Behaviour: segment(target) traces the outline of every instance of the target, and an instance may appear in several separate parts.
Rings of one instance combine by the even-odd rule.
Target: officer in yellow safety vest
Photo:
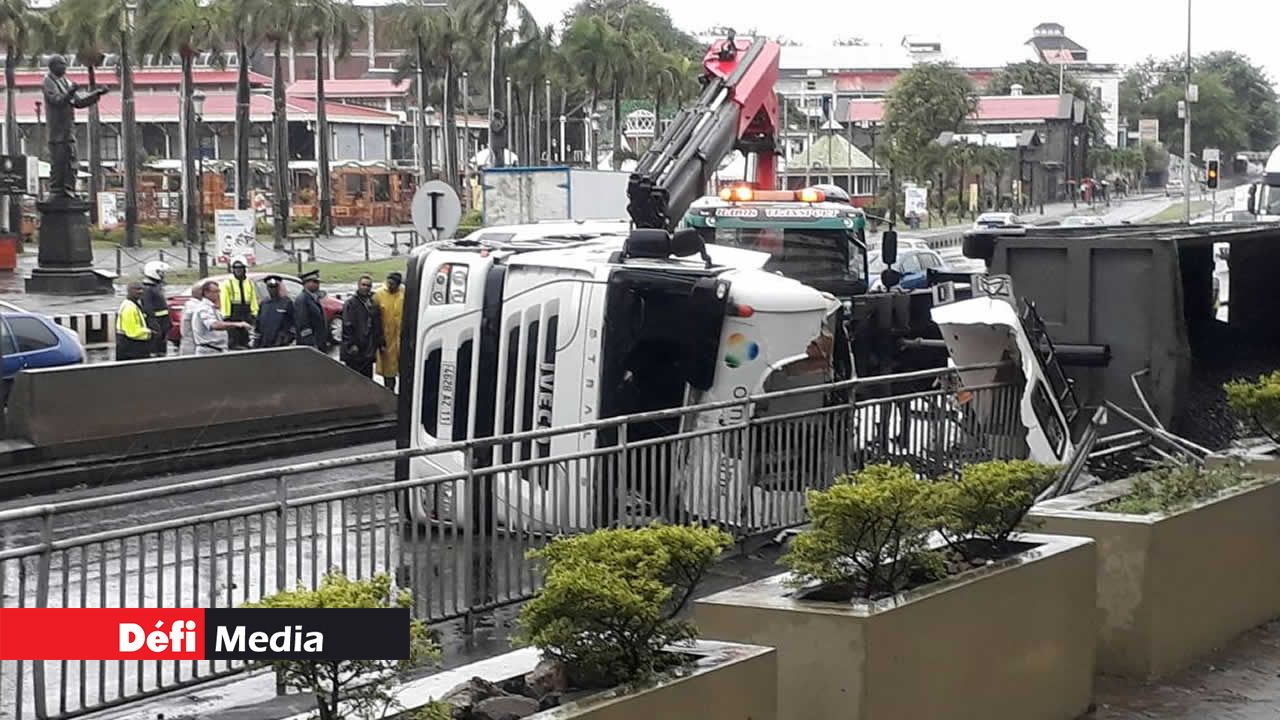
[[[246,322],[252,325],[256,318],[259,305],[255,281],[247,278],[247,266],[243,258],[236,258],[231,265],[232,277],[223,282],[221,289],[221,312],[224,319],[229,322]],[[249,348],[249,333],[245,330],[237,328],[228,330],[228,345],[231,350],[245,349]]]
[[[127,289],[127,297],[118,310],[116,324],[116,361],[144,359],[151,356],[153,335],[153,331],[148,327],[141,303],[143,292],[143,285],[138,282],[131,282]]]

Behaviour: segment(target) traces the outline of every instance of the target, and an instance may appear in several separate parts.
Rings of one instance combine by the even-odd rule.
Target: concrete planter
[[[680,648],[680,652],[698,656],[696,663],[681,676],[656,682],[644,687],[602,691],[573,702],[529,716],[528,720],[564,720],[570,718],[588,720],[652,720],[656,718],[699,720],[776,720],[777,668],[775,651],[769,648],[699,640],[691,649]],[[538,650],[526,648],[408,683],[396,694],[405,708],[417,708],[441,697],[460,684],[476,676],[498,684],[533,671],[539,661]]]
[[[1238,634],[1280,615],[1280,484],[1274,480],[1243,486],[1221,497],[1171,515],[1134,515],[1100,512],[1089,508],[1125,495],[1131,484],[1125,479],[1036,505],[1029,517],[1039,532],[1094,538],[1098,546],[1097,605],[1100,614],[1098,664],[1100,672],[1145,679],[1167,675],[1220,646]]]
[[[1088,539],[1023,535],[1017,539],[1037,546],[1004,561],[878,602],[837,603],[802,600],[785,585],[786,574],[714,595],[695,603],[695,621],[704,637],[776,647],[780,720],[904,720],[910,718],[947,718],[951,720],[1071,720],[1085,713],[1091,703],[1096,615],[1090,602],[1095,592],[1095,547]]]

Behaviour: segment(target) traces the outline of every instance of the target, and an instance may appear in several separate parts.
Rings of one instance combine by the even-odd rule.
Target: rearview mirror
[[[891,266],[895,264],[897,260],[898,244],[898,239],[896,231],[889,229],[884,232],[882,236],[882,250],[881,255],[883,264],[887,266]]]
[[[1259,183],[1255,183],[1250,186],[1248,197],[1247,209],[1250,214],[1258,215],[1257,204],[1257,194],[1259,187]]]

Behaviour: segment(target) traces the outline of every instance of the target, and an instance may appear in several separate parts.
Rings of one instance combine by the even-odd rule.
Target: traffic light
[[[1215,160],[1211,160],[1207,162],[1206,182],[1207,188],[1212,189],[1217,189],[1219,185],[1219,161]]]

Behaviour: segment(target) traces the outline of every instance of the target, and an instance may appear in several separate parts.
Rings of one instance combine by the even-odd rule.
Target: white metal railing
[[[0,511],[0,594],[4,607],[233,607],[299,584],[313,588],[330,568],[361,579],[385,571],[415,593],[415,615],[437,623],[528,599],[542,581],[526,554],[557,535],[609,526],[635,526],[655,521],[718,524],[742,539],[804,523],[804,491],[828,487],[837,476],[875,462],[906,463],[928,477],[946,474],[972,461],[1019,456],[1024,452],[1016,388],[1004,385],[961,388],[955,370],[938,370],[790,390],[729,401],[442,445],[428,450],[397,450],[305,463]],[[0,713],[16,718],[69,717],[243,669],[235,662],[50,662],[0,662]],[[570,454],[536,457],[531,440],[607,428],[616,430],[617,443]],[[425,525],[409,520],[405,507],[411,495],[426,493],[467,499],[464,512]],[[397,481],[394,464],[458,451],[468,459],[460,473]],[[591,522],[535,527],[522,518],[556,516],[550,507],[592,507]],[[630,431],[655,420],[680,421],[680,433],[641,440]],[[547,482],[540,508],[524,507],[519,482]],[[785,400],[808,400],[809,409],[760,416],[757,411]],[[704,413],[739,408],[726,423],[697,426],[691,420]],[[889,383],[912,382],[919,392],[868,398]]]

